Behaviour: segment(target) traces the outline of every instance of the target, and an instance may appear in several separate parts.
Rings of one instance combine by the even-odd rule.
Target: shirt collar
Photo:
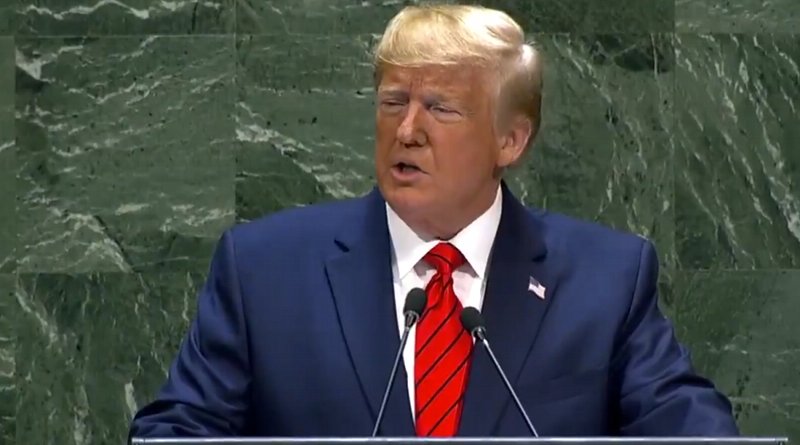
[[[502,192],[499,187],[494,202],[486,211],[452,238],[449,242],[459,249],[478,278],[484,279],[491,250],[500,220],[502,209]],[[441,241],[437,239],[426,238],[415,232],[401,219],[387,203],[386,207],[388,228],[390,233],[397,270],[399,278],[405,277],[424,256],[431,249]]]

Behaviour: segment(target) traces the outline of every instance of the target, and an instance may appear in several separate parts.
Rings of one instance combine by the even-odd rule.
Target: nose
[[[422,113],[423,111],[418,104],[412,103],[407,106],[407,111],[402,121],[397,130],[397,139],[403,144],[407,146],[424,146],[427,142],[427,136],[421,123]]]

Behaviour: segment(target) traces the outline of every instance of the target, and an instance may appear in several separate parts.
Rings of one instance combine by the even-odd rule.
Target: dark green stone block
[[[526,162],[512,172],[510,181],[514,190],[528,203],[639,234],[655,241],[663,265],[674,263],[674,238],[672,164],[673,143],[670,137],[673,113],[674,65],[671,36],[659,34],[647,35],[594,35],[578,36],[542,34],[536,37],[545,57],[545,80],[541,128]]]
[[[15,423],[16,399],[17,389],[15,379],[16,362],[15,357],[15,349],[19,341],[16,328],[20,314],[15,296],[15,276],[8,274],[0,274],[0,444],[14,444],[16,430]]]
[[[675,0],[675,15],[676,29],[680,32],[716,32],[745,33],[768,32],[797,32],[800,28],[800,2],[793,0]]]
[[[328,0],[320,2],[310,2],[287,0],[237,0],[236,19],[236,32],[240,34],[273,34],[296,37],[296,34],[314,34],[318,35],[380,33],[388,21],[402,7],[395,2],[365,2],[346,0]]]
[[[212,34],[232,33],[234,29],[235,0],[171,1],[136,0],[77,2],[73,0],[39,0],[35,2],[18,0],[12,0],[14,7],[14,17],[9,19],[19,35],[74,36],[131,35],[156,34],[165,35]],[[8,16],[10,12],[8,6],[4,14]]]
[[[15,22],[17,18],[16,14],[17,2],[20,0],[5,0],[0,3],[0,35],[13,35],[16,28]]]
[[[800,376],[797,371],[800,367],[800,270],[787,271],[682,271],[677,273],[671,291],[670,304],[679,339],[690,348],[697,371],[711,378],[732,401],[739,426],[745,435],[789,436],[791,443],[800,439]]]
[[[238,168],[236,188],[237,192],[237,214],[240,220],[248,220],[281,208],[309,204],[329,199],[357,196],[367,192],[374,184],[373,159],[374,105],[371,74],[366,53],[371,37],[317,36],[296,36],[290,40],[275,36],[244,36],[237,43],[239,99],[237,109]]]
[[[669,32],[674,29],[674,0],[616,0],[612,1],[580,0],[524,0],[448,0],[436,3],[477,4],[502,10],[514,17],[527,32],[637,33]],[[237,32],[241,33],[312,34],[322,35],[343,34],[381,33],[390,19],[406,5],[424,3],[416,0],[397,2],[356,2],[349,0],[331,0],[315,3],[286,0],[237,0]]]
[[[242,36],[237,39],[237,76],[239,87],[239,100],[246,100],[250,94],[277,91],[308,93],[334,93],[340,91],[358,96],[354,99],[362,99],[364,93],[360,89],[372,90],[372,69],[370,63],[370,52],[377,39],[371,35],[336,35],[330,36],[312,35],[276,35],[254,35]],[[313,104],[306,103],[310,109]]]
[[[677,141],[676,160],[676,238],[680,264],[685,268],[728,268],[741,269],[764,268],[797,268],[800,264],[800,152],[797,148],[800,132],[797,117],[800,93],[800,37],[791,34],[725,35],[681,35],[677,35],[677,108],[675,137]]]
[[[14,253],[17,246],[17,215],[15,203],[15,186],[16,158],[14,150],[14,47],[13,38],[7,37],[0,37],[0,272],[13,271],[16,266],[14,258]]]
[[[246,222],[283,209],[326,201],[334,198],[326,190],[323,184],[312,174],[305,171],[290,158],[284,156],[270,144],[255,142],[241,142],[237,151],[236,208],[237,222]]]
[[[152,273],[144,274],[103,273],[87,275],[22,274],[17,296],[22,309],[18,322],[21,339],[16,351],[18,401],[16,432],[18,444],[78,444],[90,443],[125,444],[129,422],[139,407],[150,401],[163,383],[170,365],[195,313],[196,297],[204,277],[191,273]]]
[[[513,0],[478,0],[476,1],[461,1],[457,3],[472,3],[503,10],[515,18],[527,33],[555,32],[570,33],[661,33],[674,31],[674,0],[610,0],[606,1],[588,0],[529,0],[525,1]]]
[[[234,69],[233,39],[222,37],[150,37],[144,38],[18,39],[16,99],[19,176],[17,187],[23,228],[19,266],[22,271],[61,272],[114,271],[145,271],[167,266],[172,270],[205,270],[215,239],[233,222],[235,158],[233,149]]]

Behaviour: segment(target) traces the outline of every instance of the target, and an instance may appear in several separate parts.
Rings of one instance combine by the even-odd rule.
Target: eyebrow
[[[388,88],[387,89],[379,90],[377,95],[384,97],[389,97],[395,99],[408,100],[409,96],[408,92],[400,89]],[[460,103],[455,99],[442,96],[441,94],[432,93],[424,95],[424,103]]]
[[[405,91],[398,89],[388,88],[386,89],[380,89],[377,93],[381,96],[387,96],[392,98],[401,99],[408,99],[409,94]]]

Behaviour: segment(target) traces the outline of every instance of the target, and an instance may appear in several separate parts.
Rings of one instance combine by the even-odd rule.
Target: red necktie
[[[457,433],[462,409],[469,368],[468,363],[473,344],[471,337],[460,324],[461,305],[453,290],[452,272],[464,263],[465,259],[458,249],[447,243],[440,243],[424,257],[425,261],[434,267],[437,271],[427,286],[428,305],[416,328],[415,353],[415,378],[416,430],[418,436],[437,436],[452,437]]]

